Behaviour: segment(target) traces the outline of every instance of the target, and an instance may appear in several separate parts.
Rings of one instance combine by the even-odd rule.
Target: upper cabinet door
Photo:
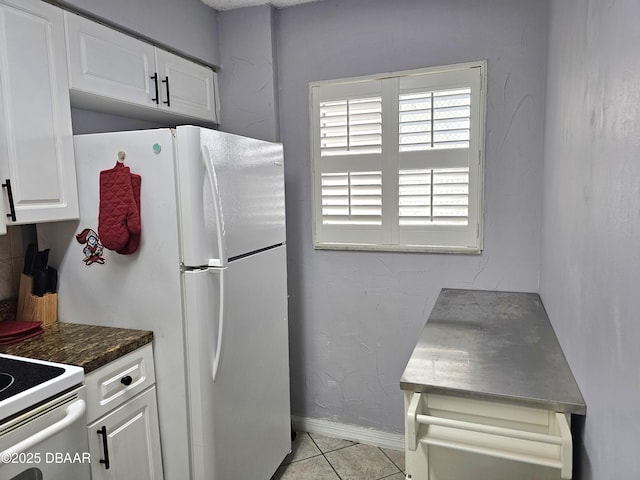
[[[6,218],[7,224],[24,224],[78,218],[78,206],[66,61],[62,10],[39,0],[0,0],[0,178],[4,184],[11,187],[15,219]],[[3,187],[1,200],[7,213],[11,210],[8,187]]]
[[[74,106],[162,122],[174,125],[191,121],[201,121],[209,124],[218,122],[215,74],[212,69],[167,52],[148,43],[72,13],[65,12],[68,61],[72,102]]]
[[[72,13],[65,12],[67,35],[69,76],[72,94],[82,98],[84,93],[99,94],[123,102],[137,105],[152,106],[157,105],[155,84],[152,78],[155,72],[154,47],[144,42]]]
[[[213,70],[163,50],[156,48],[156,68],[159,77],[160,93],[160,107],[186,116],[198,118],[218,123],[218,118],[216,106],[216,89]]]

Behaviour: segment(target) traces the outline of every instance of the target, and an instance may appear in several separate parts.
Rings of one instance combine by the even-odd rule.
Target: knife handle
[[[46,272],[42,270],[38,270],[34,273],[33,280],[32,294],[36,296],[41,297],[45,295],[46,289]]]
[[[57,269],[51,267],[47,267],[46,272],[46,293],[56,293],[57,289],[57,284],[58,280]]]
[[[29,243],[27,247],[24,259],[23,273],[30,276],[33,274],[35,258],[36,254],[36,245],[33,243]]]

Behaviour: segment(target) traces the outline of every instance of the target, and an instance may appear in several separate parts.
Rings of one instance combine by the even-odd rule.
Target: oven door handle
[[[53,424],[45,428],[39,432],[21,441],[0,453],[0,459],[9,458],[13,455],[21,453],[31,449],[36,445],[55,435],[85,416],[86,406],[84,399],[78,399],[66,407],[66,414],[64,418]]]

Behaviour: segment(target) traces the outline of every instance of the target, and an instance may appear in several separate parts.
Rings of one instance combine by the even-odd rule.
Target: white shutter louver
[[[399,95],[399,152],[452,148],[468,148],[470,138],[471,92],[469,88],[451,90],[427,91]]]
[[[332,101],[320,102],[320,152],[321,156],[376,153],[381,153],[382,147],[382,98],[378,97],[347,99]]]
[[[380,225],[382,221],[382,175],[380,171],[375,172],[357,172],[323,173],[321,181],[322,211],[322,223],[328,225]]]
[[[469,168],[458,168],[456,169],[439,169],[399,170],[399,226],[454,225],[468,225]]]

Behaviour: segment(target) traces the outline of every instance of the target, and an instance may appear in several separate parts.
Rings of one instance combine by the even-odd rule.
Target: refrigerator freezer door
[[[186,266],[225,265],[229,259],[285,242],[284,175],[282,145],[190,126],[177,127],[179,193],[182,231],[182,260]],[[212,167],[209,173],[205,167],[205,161]]]
[[[269,479],[290,450],[290,426],[288,340],[285,247],[281,246],[231,263],[226,269],[187,271],[184,275],[185,294],[187,358],[190,427],[192,438],[192,470],[194,479],[222,480],[232,478],[259,480]],[[223,305],[224,321],[220,329],[220,301]]]

